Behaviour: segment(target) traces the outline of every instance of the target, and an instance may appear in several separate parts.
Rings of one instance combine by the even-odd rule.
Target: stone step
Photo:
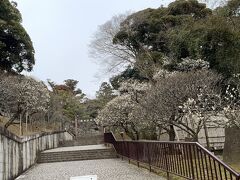
[[[87,160],[102,159],[112,159],[117,157],[115,156],[105,156],[107,157],[101,156],[102,157],[97,156],[95,157],[70,157],[58,158],[46,159],[42,159],[38,160],[38,163],[45,163],[56,162],[71,161],[76,161]]]
[[[103,154],[110,153],[110,154],[114,152],[114,150],[110,148],[106,149],[99,149],[83,150],[70,151],[66,151],[50,152],[43,152],[42,151],[41,156],[55,156],[62,155],[60,156],[65,155],[78,155],[93,154]]]
[[[78,154],[76,155],[92,154],[97,154],[108,153],[112,153],[112,151],[108,150],[97,150],[99,151],[91,150],[83,150],[79,151],[67,151],[59,152],[55,152],[41,153],[41,155],[42,157],[47,156],[51,155],[50,156],[66,155],[74,155]]]
[[[82,155],[79,155],[75,154],[77,155],[59,156],[61,155],[57,156],[41,156],[40,158],[41,160],[46,159],[54,159],[69,158],[74,158],[85,157],[83,158],[88,157],[88,158],[99,157],[109,157],[107,156],[112,157],[116,155],[112,153],[113,154],[108,153],[110,154],[99,154],[93,155],[95,154],[90,155],[84,154],[85,155],[80,154]]]
[[[62,144],[60,145],[63,147],[79,146],[90,145],[103,144],[104,142],[104,140],[103,135],[94,135],[96,136],[84,137],[75,137],[75,139],[70,141],[66,141]]]
[[[38,163],[44,163],[55,162],[70,161],[76,161],[87,160],[102,159],[113,159],[117,157],[113,155],[111,156],[103,156],[99,157],[101,156],[85,157],[70,157],[54,158],[47,158],[46,160],[46,158],[38,160]]]
[[[110,156],[92,156],[80,157],[82,156],[76,157],[70,157],[54,158],[43,158],[38,160],[38,163],[56,162],[67,161],[72,161],[83,160],[87,160],[102,159],[109,159],[116,158],[116,156],[114,155]]]
[[[76,151],[81,152],[90,152],[88,153],[93,152],[95,152],[97,149],[99,152],[103,152],[105,151],[107,152],[110,151],[108,150],[113,148],[108,148],[94,149],[72,149],[74,150],[70,149],[68,149],[72,147],[67,147],[67,149],[64,149],[66,147],[61,147],[62,149],[58,148],[60,149],[59,151],[57,147],[57,151],[54,150],[56,149],[49,150],[42,152],[44,154],[51,153],[53,154],[66,152],[69,153],[75,153]],[[81,147],[83,146],[79,146],[77,147]]]
[[[40,153],[39,157],[37,162],[40,163],[60,162],[67,161],[74,161],[87,160],[100,159],[104,159],[117,158],[116,153],[112,148],[108,148],[106,149],[97,149],[85,150],[67,151],[49,152],[44,152]]]
[[[99,158],[116,157],[115,156],[113,153],[112,155],[108,155],[94,156],[74,156],[60,157],[44,157],[40,158],[40,162],[41,160],[56,159],[71,159],[78,158],[76,159],[82,158],[86,159]]]

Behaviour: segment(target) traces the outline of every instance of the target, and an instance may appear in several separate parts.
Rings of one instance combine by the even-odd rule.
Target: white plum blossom
[[[144,121],[143,109],[132,99],[131,95],[127,94],[123,94],[125,95],[118,96],[116,97],[108,103],[107,104],[104,109],[100,111],[97,120],[98,123],[103,125],[104,126],[120,128],[126,132],[132,139],[139,139],[139,135],[142,127],[147,126],[149,122],[148,121]]]
[[[163,78],[167,78],[171,76],[173,76],[177,73],[175,71],[171,72],[167,70],[163,69],[160,69],[157,71],[156,72],[153,76],[153,79],[156,81],[158,81],[162,79]]]
[[[237,82],[235,86],[228,85],[226,89],[225,94],[223,97],[223,112],[228,121],[226,125],[227,126],[232,127],[230,126],[235,126],[240,128],[240,86],[239,88],[240,76],[238,75],[233,76],[237,79],[234,80]]]
[[[183,62],[178,63],[176,68],[178,69],[176,70],[183,71],[189,71],[203,69],[209,69],[209,64],[210,66],[209,62],[205,61],[201,59],[192,59],[188,57],[187,58],[183,58],[182,61]]]
[[[123,94],[123,93],[127,93],[130,94],[136,92],[145,92],[149,89],[150,85],[150,83],[144,82],[140,82],[136,80],[130,80],[132,79],[125,81],[121,83],[121,85],[119,89],[119,92]]]
[[[130,95],[121,95],[123,96],[118,96],[112,100],[108,103],[107,104],[104,109],[100,111],[98,116],[97,119],[101,124],[109,126],[113,126],[118,124],[125,123],[129,121],[129,116],[134,107],[134,103],[132,100]]]
[[[18,117],[18,115],[26,111],[30,113],[40,112],[39,111],[43,112],[47,110],[50,97],[49,92],[46,85],[42,82],[37,81],[31,77],[27,77],[18,75],[2,75],[0,79],[0,111],[10,114],[11,114],[15,117],[11,120],[13,120]]]

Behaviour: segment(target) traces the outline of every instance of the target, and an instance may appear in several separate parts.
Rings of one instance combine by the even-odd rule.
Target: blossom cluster
[[[47,110],[50,97],[49,92],[46,85],[42,82],[40,82],[30,77],[20,76],[3,76],[5,77],[1,77],[0,82],[0,100],[1,102],[0,107],[2,111],[11,111],[13,112],[18,110],[16,109],[19,109],[31,111],[45,111]]]

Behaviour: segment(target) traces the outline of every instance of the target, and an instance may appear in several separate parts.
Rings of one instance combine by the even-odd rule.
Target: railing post
[[[167,170],[167,180],[170,180],[170,174]]]
[[[139,168],[139,158],[138,145],[140,143],[136,143],[136,147],[135,145],[136,149],[137,161],[137,165]]]
[[[240,174],[239,174],[236,179],[236,180],[240,180]]]
[[[150,143],[148,144],[147,145],[148,158],[149,170],[151,173],[151,161],[150,150],[149,149]]]
[[[194,180],[195,179],[213,179],[216,175],[216,179],[222,179],[223,175],[225,175],[225,179],[229,177],[235,180],[240,180],[240,174],[236,172],[215,156],[208,150],[197,143],[192,143],[166,142],[144,141],[116,141],[114,136],[106,133],[104,137],[105,137],[105,142],[113,143],[115,148],[120,156],[128,158],[129,164],[132,160],[130,159],[137,160],[137,166],[139,167],[140,163],[148,163],[150,172],[152,171],[152,161],[155,168],[155,160],[157,161],[156,166],[166,172],[167,178],[168,180],[172,179],[171,173],[178,175],[185,178]],[[220,174],[222,170],[226,174]],[[178,155],[178,149],[181,150]],[[214,168],[212,165],[212,161],[214,164]],[[215,171],[213,173],[213,167]],[[158,153],[156,155],[153,153]],[[209,173],[211,176],[210,178]]]
[[[167,180],[170,180],[169,165],[167,157],[167,153],[166,148],[167,150],[165,143],[163,147],[163,153],[164,151],[163,155],[164,153],[164,157],[166,164],[167,176]]]
[[[122,146],[121,147],[122,153],[121,151],[122,160],[125,158],[123,158],[125,151],[125,143],[126,142],[122,141]]]
[[[191,165],[191,169],[192,179],[195,179],[194,166],[193,158],[192,151],[192,146],[194,145],[190,144],[187,146],[189,147],[188,150],[190,157],[190,159],[191,163],[190,161]]]
[[[125,142],[127,143],[127,154],[129,165],[130,163],[130,154],[129,151],[130,153],[129,148],[129,142]]]

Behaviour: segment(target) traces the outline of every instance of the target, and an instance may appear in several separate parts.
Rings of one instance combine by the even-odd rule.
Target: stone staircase
[[[88,160],[99,159],[109,159],[118,157],[116,155],[116,154],[115,150],[112,148],[106,147],[103,145],[92,145],[88,146],[79,146],[67,147],[63,147],[45,151],[41,153],[40,154],[37,161],[39,163],[50,163],[55,162],[74,161]]]
[[[63,147],[77,146],[81,146],[92,145],[103,144],[104,142],[103,135],[101,134],[99,135],[94,135],[75,137],[74,140],[68,141],[66,141],[62,144],[60,145]]]

